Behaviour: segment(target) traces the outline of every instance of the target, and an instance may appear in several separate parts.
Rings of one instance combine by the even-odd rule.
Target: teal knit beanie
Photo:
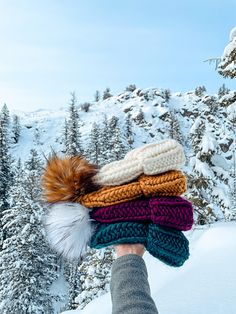
[[[152,223],[120,222],[121,223],[105,224],[97,224],[96,230],[91,239],[90,247],[99,249],[105,247],[116,244],[127,243],[142,243],[146,248],[149,253],[163,262],[168,265],[177,267],[182,265],[189,258],[189,242],[182,232],[171,228],[162,227]]]

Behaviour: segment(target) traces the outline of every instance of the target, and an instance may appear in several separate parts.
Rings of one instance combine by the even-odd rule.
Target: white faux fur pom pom
[[[51,206],[45,219],[45,227],[47,235],[49,242],[54,249],[63,256],[69,259],[79,259],[84,252],[85,252],[93,232],[93,228],[91,222],[89,214],[89,209],[85,207],[78,203],[58,203]]]

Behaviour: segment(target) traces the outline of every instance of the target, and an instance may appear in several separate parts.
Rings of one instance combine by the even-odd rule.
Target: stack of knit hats
[[[189,245],[188,241],[182,232],[191,229],[193,222],[193,209],[191,203],[181,196],[186,190],[186,176],[179,170],[185,161],[182,145],[174,140],[168,139],[157,143],[148,144],[127,153],[124,159],[110,163],[98,169],[79,156],[62,158],[54,156],[49,160],[43,176],[43,182],[44,194],[47,202],[51,203],[45,222],[48,237],[53,247],[60,253],[69,258],[78,258],[86,249],[87,245],[93,248],[101,248],[111,245],[123,243],[142,243],[151,254],[165,263],[172,266],[181,266],[189,256]]]

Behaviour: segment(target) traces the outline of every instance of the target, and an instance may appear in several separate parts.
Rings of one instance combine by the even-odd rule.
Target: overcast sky
[[[104,90],[108,85],[114,94],[122,91],[128,84],[133,83],[142,88],[152,87],[169,88],[174,91],[186,91],[194,89],[197,85],[204,84],[210,92],[217,92],[218,88],[224,81],[228,87],[235,89],[236,81],[225,80],[218,75],[213,66],[203,62],[207,58],[220,56],[228,40],[230,30],[236,25],[236,0],[231,0],[200,0],[196,1],[182,0],[178,1],[140,0],[39,0],[0,0],[0,105],[6,102],[9,108],[20,109],[29,111],[41,108],[50,108],[55,109],[67,105],[71,91],[75,91],[80,102],[92,100],[95,90]]]

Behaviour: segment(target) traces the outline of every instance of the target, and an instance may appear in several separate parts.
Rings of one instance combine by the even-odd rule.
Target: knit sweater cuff
[[[134,254],[127,254],[116,259],[113,264],[112,268],[111,285],[112,310],[112,314],[159,314],[150,293],[150,289],[147,277],[147,269],[144,261],[142,257],[138,255]]]
[[[112,272],[115,272],[120,269],[125,268],[129,268],[131,265],[136,268],[140,271],[141,270],[143,271],[145,276],[148,276],[147,271],[146,265],[143,259],[140,255],[130,253],[117,258],[113,263],[112,268]]]

